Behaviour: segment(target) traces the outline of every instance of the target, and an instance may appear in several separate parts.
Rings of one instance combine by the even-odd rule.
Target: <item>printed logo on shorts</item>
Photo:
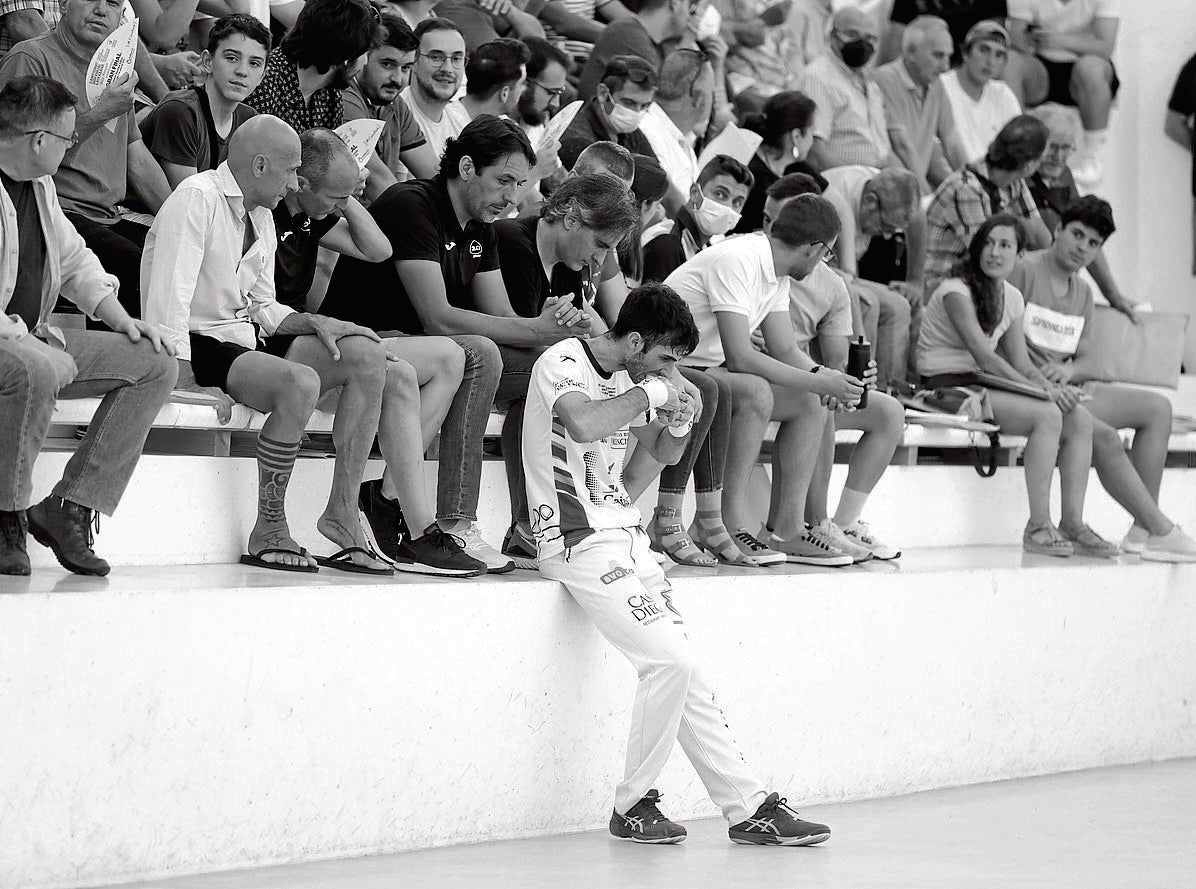
[[[471,257],[475,259],[481,258],[482,254],[482,246],[479,240],[475,239],[469,243],[469,252]]]
[[[641,625],[648,625],[660,619],[664,614],[655,600],[649,595],[634,595],[627,598],[627,603],[633,616]]]
[[[610,570],[600,578],[604,585],[609,585],[625,577],[631,577],[635,576],[635,570],[631,567],[624,567],[612,562],[609,566]]]

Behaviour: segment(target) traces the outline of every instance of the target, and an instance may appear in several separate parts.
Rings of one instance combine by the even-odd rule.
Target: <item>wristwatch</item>
[[[813,374],[817,374],[823,367],[822,365],[815,365],[809,372]]]

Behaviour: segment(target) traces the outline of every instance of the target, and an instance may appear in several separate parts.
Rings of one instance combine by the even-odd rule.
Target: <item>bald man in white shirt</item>
[[[178,354],[180,388],[212,387],[268,415],[258,440],[259,493],[258,516],[242,563],[276,570],[314,572],[319,565],[363,573],[394,573],[366,546],[357,510],[358,489],[377,428],[385,379],[386,356],[377,334],[357,325],[321,316],[296,312],[275,300],[274,277],[275,227],[271,211],[288,192],[296,190],[302,149],[297,134],[282,119],[262,114],[243,124],[229,140],[227,161],[215,169],[186,178],[164,204],[148,234],[141,270],[144,315],[160,324]],[[342,550],[329,558],[316,560],[291,538],[284,510],[285,495],[304,430],[322,394],[341,389],[333,435],[337,455],[330,500],[316,528]],[[229,417],[226,399],[222,419]]]

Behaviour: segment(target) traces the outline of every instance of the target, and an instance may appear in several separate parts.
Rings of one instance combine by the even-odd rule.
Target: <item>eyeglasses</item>
[[[80,141],[78,134],[74,133],[69,136],[64,136],[53,131],[42,129],[23,132],[26,135],[47,134],[68,143],[68,149],[77,145]]]
[[[542,90],[551,98],[560,98],[564,92],[565,87],[549,87],[529,77],[526,82],[534,85]]]
[[[830,245],[823,241],[816,241],[815,244],[821,245],[824,251],[820,260],[829,264],[834,263],[837,259],[837,255],[831,247]]]
[[[426,58],[433,68],[440,68],[444,66],[446,62],[450,62],[454,68],[463,68],[466,63],[467,57],[465,53],[459,52],[449,55],[441,51],[436,50],[430,51],[425,53],[417,50],[416,55],[417,58]]]
[[[610,77],[620,78],[637,85],[646,84],[655,90],[658,83],[656,70],[645,61],[635,56],[619,56],[611,59],[607,64],[602,77],[603,81]]]

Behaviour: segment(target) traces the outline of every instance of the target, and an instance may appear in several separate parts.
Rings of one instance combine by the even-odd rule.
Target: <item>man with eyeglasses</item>
[[[400,17],[390,12],[382,14],[381,23],[386,35],[382,45],[371,51],[365,65],[342,95],[344,120],[371,119],[383,121],[385,125],[369,164],[370,176],[365,196],[372,200],[396,182],[406,180],[409,174],[417,178],[426,178],[435,174],[439,160],[407,105],[398,98],[409,85],[418,43],[410,26]]]
[[[382,44],[384,35],[379,12],[365,0],[308,0],[292,28],[268,57],[266,75],[245,101],[260,113],[275,115],[300,133],[313,128],[336,129],[344,119],[341,91],[351,86],[354,78],[364,67],[368,53]]]
[[[136,72],[110,85],[90,108],[78,112],[75,127],[77,145],[70,145],[54,177],[64,212],[107,271],[121,281],[118,296],[127,313],[136,316],[140,313],[139,278],[140,259],[148,227],[128,217],[121,205],[130,191],[140,198],[150,213],[156,213],[171,190],[161,166],[143,143],[133,110],[133,90],[138,81]],[[59,81],[76,96],[85,97],[87,70],[95,52],[120,23],[120,0],[70,0],[62,6],[62,18],[55,30],[16,45],[0,65],[0,86],[22,75],[38,75]]]
[[[606,65],[595,96],[586,102],[562,137],[559,156],[565,167],[571,169],[582,151],[596,141],[613,141],[633,153],[655,157],[651,144],[639,127],[655,97],[658,81],[656,68],[642,58],[634,56],[616,56]]]
[[[459,28],[447,19],[424,19],[416,27],[414,33],[418,42],[412,84],[401,95],[424,134],[438,160],[442,155],[447,141],[458,136],[470,120],[469,114],[456,98],[461,85],[467,60],[464,38]]]
[[[842,229],[835,263],[845,276],[862,312],[862,330],[874,346],[874,353],[879,367],[878,387],[882,389],[905,380],[910,340],[911,305],[921,305],[925,255],[925,216],[921,210],[919,186],[916,176],[908,170],[891,168],[881,170],[859,165],[833,168],[823,173],[828,185],[823,193],[840,214]]]
[[[879,87],[865,76],[864,69],[875,52],[879,39],[879,28],[874,20],[857,8],[847,7],[834,14],[826,52],[807,66],[799,89],[815,101],[814,138],[807,160],[819,172],[833,167],[854,164],[882,167],[901,165],[890,144],[882,94]]]
[[[530,37],[524,40],[530,53],[526,66],[526,79],[525,88],[519,98],[515,118],[535,145],[548,120],[561,108],[562,96],[568,83],[567,79],[571,64],[567,55],[544,38]]]
[[[77,97],[55,79],[25,75],[10,80],[0,92],[0,249],[0,575],[29,575],[26,532],[53,551],[60,564],[76,574],[107,575],[110,566],[93,551],[92,523],[96,512],[112,515],[133,473],[151,425],[177,380],[177,362],[156,326],[131,318],[117,299],[118,281],[105,271],[60,207],[52,177],[74,140]],[[31,507],[32,469],[47,433],[56,397],[103,397],[100,407],[51,496]],[[59,294],[113,331],[59,330],[48,323]]]

